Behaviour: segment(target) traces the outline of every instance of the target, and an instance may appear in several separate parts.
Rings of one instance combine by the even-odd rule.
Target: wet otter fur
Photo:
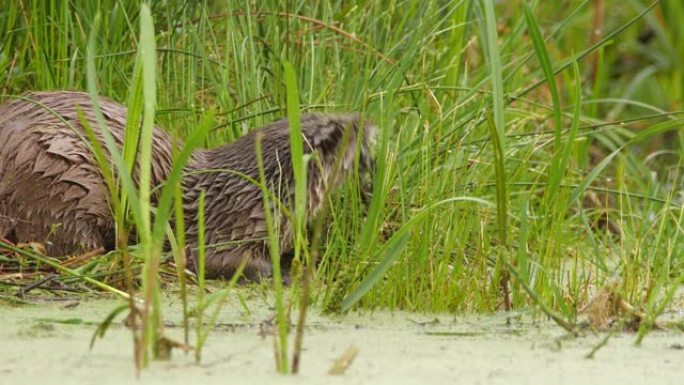
[[[113,250],[115,226],[110,206],[109,193],[76,114],[80,109],[102,143],[103,139],[94,118],[90,95],[78,92],[57,91],[29,93],[0,105],[0,236],[15,242],[45,242],[48,255],[57,257],[99,247]],[[252,132],[232,143],[213,149],[196,150],[186,166],[182,184],[187,250],[190,269],[196,270],[198,239],[198,205],[201,191],[205,191],[206,277],[231,277],[243,260],[248,259],[243,274],[248,280],[271,276],[272,270],[267,244],[267,232],[260,188],[235,172],[259,180],[255,143],[258,134],[261,139],[265,175],[269,187],[286,206],[293,202],[294,179],[290,155],[289,124],[287,120],[280,120]],[[369,145],[375,127],[369,124],[362,125],[357,114],[337,115],[305,114],[301,119],[305,153],[314,155],[307,168],[309,218],[319,210],[328,192],[353,173],[356,148],[360,149],[360,171],[368,170],[372,162]],[[164,182],[170,170],[174,143],[183,146],[163,130],[155,127],[153,140],[152,183],[156,187]],[[123,142],[126,117],[126,108],[105,98],[100,98],[100,105],[108,127],[120,148]],[[282,217],[279,223],[281,250],[286,252],[292,248],[292,225]]]

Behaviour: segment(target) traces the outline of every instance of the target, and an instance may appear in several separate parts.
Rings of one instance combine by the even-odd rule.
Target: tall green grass
[[[295,209],[297,259],[314,252],[320,256],[313,279],[312,302],[327,309],[384,308],[420,311],[489,312],[507,308],[541,310],[571,327],[595,291],[616,279],[619,296],[648,315],[640,327],[643,336],[671,303],[684,273],[683,210],[684,100],[684,27],[681,22],[684,8],[680,0],[570,1],[562,12],[553,1],[396,1],[391,8],[383,1],[337,2],[175,2],[151,5],[149,14],[133,1],[74,2],[29,0],[10,3],[0,11],[0,89],[5,96],[31,89],[86,89],[127,103],[132,116],[130,130],[145,139],[152,120],[185,140],[188,148],[219,145],[286,114],[296,123],[298,112],[358,110],[380,128],[375,143],[376,166],[371,202],[365,207],[358,194],[358,181],[350,180],[327,199],[323,235],[315,250],[309,252],[300,211]],[[153,278],[180,176],[179,168],[162,194],[153,223],[149,216],[149,191],[137,191],[121,170],[132,170],[132,153],[147,156],[143,139],[139,148],[126,147],[115,163],[121,181],[112,180],[118,222],[138,228],[146,261],[143,293],[153,306],[144,312],[151,325],[160,325],[155,300],[158,290]],[[280,335],[280,368],[287,368],[287,339],[283,328]],[[278,262],[277,238],[270,241],[274,262]],[[604,19],[594,18],[601,6],[610,10]],[[187,160],[187,150],[178,153],[178,166]],[[206,119],[206,109],[216,109],[215,118]],[[293,294],[303,288],[295,282]]]

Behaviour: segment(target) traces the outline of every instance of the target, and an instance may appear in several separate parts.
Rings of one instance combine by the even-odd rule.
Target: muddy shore
[[[272,338],[260,336],[260,325],[272,312],[266,305],[255,302],[249,305],[250,313],[236,305],[226,305],[219,318],[219,324],[209,337],[204,353],[204,363],[195,365],[193,355],[175,351],[170,361],[155,362],[141,374],[140,383],[159,384],[218,383],[288,383],[307,384],[334,383],[357,384],[465,383],[478,384],[520,384],[535,383],[558,384],[599,383],[643,384],[682,384],[681,364],[684,360],[684,335],[680,332],[652,332],[640,347],[634,347],[634,334],[618,334],[590,360],[584,357],[603,337],[592,333],[580,338],[568,338],[562,330],[550,322],[529,321],[526,315],[508,325],[502,315],[459,317],[398,312],[361,312],[342,317],[330,317],[312,313],[307,328],[301,374],[296,377],[285,377],[275,373]],[[135,378],[131,333],[118,322],[90,352],[89,343],[96,325],[120,302],[111,298],[73,302],[54,302],[15,307],[0,304],[0,339],[4,342],[0,354],[0,384],[36,383],[111,384],[127,383]],[[358,356],[343,376],[333,376],[326,374],[334,361],[352,345],[358,348]],[[182,340],[178,302],[170,300],[167,307],[168,336]]]

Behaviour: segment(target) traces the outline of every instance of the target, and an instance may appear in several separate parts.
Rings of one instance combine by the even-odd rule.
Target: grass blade
[[[504,90],[501,67],[501,63],[498,45],[496,27],[496,17],[494,11],[494,5],[492,1],[484,1],[485,15],[487,57],[488,57],[493,89],[492,97],[493,101],[493,113],[494,117],[493,122],[490,126],[493,129],[491,134],[494,146],[496,172],[497,214],[500,242],[505,245],[507,241],[507,200],[508,200],[506,188],[507,180],[505,170],[505,159],[506,145],[505,141]]]
[[[49,258],[28,251],[9,244],[4,242],[0,241],[0,248],[2,248],[22,255],[35,260],[41,263],[51,267],[58,271],[78,278],[104,290],[115,294],[125,299],[129,299],[130,298],[129,294],[108,285],[102,282],[82,274],[75,270],[65,267]]]
[[[258,166],[263,205],[268,236],[268,245],[269,252],[273,266],[273,275],[275,295],[275,308],[277,317],[278,331],[278,338],[276,344],[276,358],[277,368],[280,373],[287,374],[289,369],[288,367],[287,348],[287,325],[286,310],[284,304],[284,294],[280,264],[279,233],[274,220],[274,206],[271,201],[272,197],[268,192],[269,184],[265,174],[264,167],[261,135],[257,135],[255,141],[255,149]],[[275,218],[279,219],[278,214]]]
[[[507,244],[508,201],[507,184],[507,178],[505,168],[505,160],[506,146],[505,137],[504,88],[496,24],[496,18],[493,1],[484,1],[486,46],[492,82],[492,88],[493,112],[494,118],[492,122],[489,114],[488,116],[495,157],[494,159],[496,180],[497,224],[500,244],[504,246]],[[509,280],[509,274],[503,260],[505,257],[503,248],[499,248],[498,253],[498,265],[501,269],[500,283],[504,300],[504,306],[506,311],[511,310]]]
[[[286,90],[287,112],[290,130],[290,147],[295,186],[294,226],[295,230],[294,237],[294,261],[300,261],[306,243],[304,229],[306,221],[307,193],[307,181],[306,166],[308,159],[303,152],[303,138],[299,100],[299,93],[293,67],[288,61],[283,62]],[[292,369],[293,374],[298,373],[301,360],[301,353],[303,342],[303,327],[306,321],[306,311],[308,306],[309,288],[309,282],[304,282],[303,286],[298,322],[295,336]],[[305,270],[315,268],[308,259],[304,265]],[[310,274],[303,274],[303,280],[310,280]]]
[[[552,65],[547,52],[545,42],[543,38],[538,24],[527,1],[523,1],[523,11],[528,30],[538,59],[541,66],[552,97],[553,110],[555,123],[556,141],[556,149],[558,152],[561,144],[562,113],[559,94]]]
[[[203,320],[205,305],[204,297],[205,285],[205,263],[206,259],[205,236],[205,192],[203,189],[200,193],[198,211],[198,243],[197,278],[198,285],[197,298],[198,307],[196,327],[196,337],[197,339],[195,353],[195,361],[198,365],[201,361],[201,355],[203,342],[202,339]]]
[[[342,311],[347,311],[365,295],[370,291],[373,287],[385,274],[400,255],[410,238],[410,231],[426,220],[428,215],[438,208],[447,203],[464,202],[472,202],[487,206],[492,206],[491,202],[479,198],[467,197],[452,197],[438,202],[422,210],[399,228],[377,253],[376,257],[382,257],[377,265],[373,270],[361,283],[354,291],[344,298],[341,305]]]
[[[576,61],[573,67],[575,77],[574,100],[574,110],[573,117],[567,140],[564,145],[559,141],[559,145],[556,149],[549,172],[547,187],[545,191],[545,197],[546,207],[550,208],[558,191],[567,168],[570,156],[578,131],[581,113],[582,103],[581,75]],[[564,209],[557,214],[562,215],[565,211]]]
[[[608,155],[595,166],[578,186],[573,189],[566,205],[566,209],[579,199],[579,197],[583,195],[585,191],[593,182],[605,169],[617,155],[621,153],[626,148],[633,144],[637,143],[653,136],[669,131],[681,129],[682,121],[678,120],[658,123],[645,130],[640,132],[634,137],[626,143],[621,146]]]

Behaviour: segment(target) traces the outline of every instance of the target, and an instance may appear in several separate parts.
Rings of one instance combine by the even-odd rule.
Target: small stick
[[[85,253],[78,256],[75,256],[61,264],[66,267],[71,267],[79,264],[95,257],[100,256],[104,252],[104,248],[100,247],[89,251]]]
[[[353,345],[352,344],[333,364],[333,365],[328,372],[328,374],[333,375],[343,375],[353,362],[359,351],[359,348]]]
[[[41,286],[46,283],[59,276],[56,274],[52,273],[39,280],[29,284],[19,289],[16,295],[19,299],[24,299],[26,294],[30,291]]]
[[[643,322],[648,317],[645,313],[634,308],[633,306],[623,299],[620,299],[618,305],[620,309],[629,314],[639,319],[639,322]],[[654,321],[653,323],[653,327],[659,330],[664,330],[668,329],[659,323]]]

